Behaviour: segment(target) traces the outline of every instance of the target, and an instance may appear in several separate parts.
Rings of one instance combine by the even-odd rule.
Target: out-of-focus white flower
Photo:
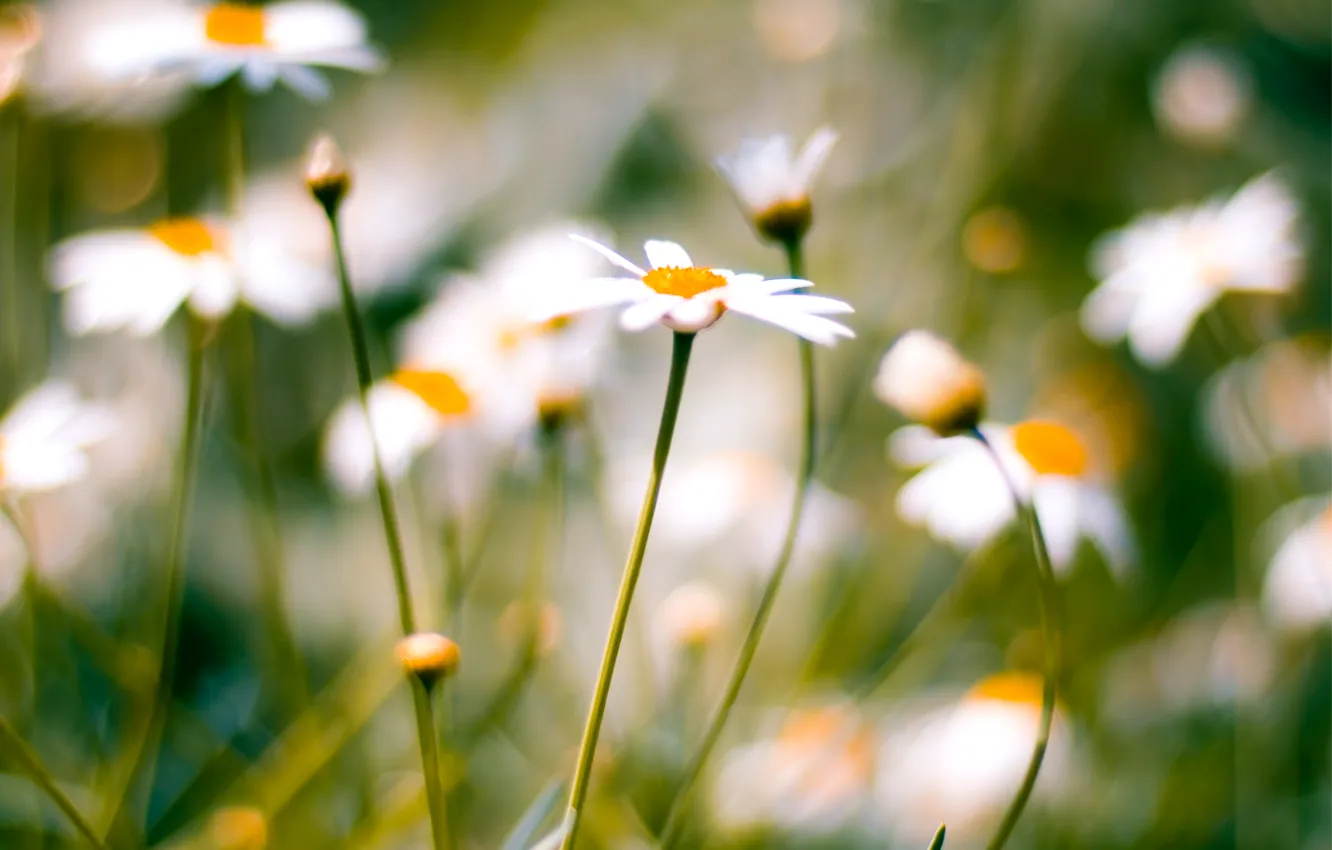
[[[19,89],[27,67],[29,55],[40,42],[42,35],[42,24],[37,8],[30,4],[14,4],[0,7],[0,104],[2,104]]]
[[[52,286],[65,293],[64,311],[67,328],[76,335],[123,329],[140,336],[158,332],[183,301],[202,319],[218,320],[228,315],[240,300],[276,321],[289,324],[305,322],[327,303],[333,291],[329,273],[291,256],[278,235],[245,225],[193,218],[167,219],[141,229],[98,232],[71,238],[55,247],[52,260]]]
[[[383,66],[383,56],[368,43],[365,22],[357,12],[330,0],[289,0],[261,7],[225,2],[202,6],[183,6],[102,30],[91,47],[94,65],[111,79],[132,79],[180,71],[188,72],[199,86],[212,87],[238,73],[251,91],[269,91],[279,80],[308,99],[325,99],[330,93],[329,83],[315,65],[372,73]]]
[[[69,484],[85,476],[89,468],[87,449],[107,436],[113,428],[113,419],[105,409],[82,401],[71,384],[52,380],[34,389],[20,399],[0,423],[0,492],[17,495],[46,491]]]
[[[1246,360],[1230,364],[1213,376],[1204,391],[1207,439],[1217,455],[1231,466],[1240,469],[1255,469],[1279,458],[1311,452],[1332,450],[1332,355],[1325,339],[1298,338],[1271,343]]]
[[[766,238],[781,242],[798,240],[808,228],[812,220],[811,189],[838,138],[837,132],[828,127],[821,127],[812,134],[798,154],[793,155],[791,139],[784,134],[744,141],[736,152],[717,158],[716,164],[760,233]]]
[[[1043,681],[1039,676],[1009,671],[984,679],[961,699],[916,717],[913,722],[896,722],[885,736],[878,754],[879,769],[875,787],[877,812],[886,827],[910,846],[924,846],[940,823],[947,823],[949,846],[969,847],[979,844],[1012,798],[1025,773],[1039,730]],[[1036,800],[1058,787],[1067,774],[1071,748],[1060,712],[1056,710],[1050,741],[1036,786]]]
[[[1332,621],[1332,498],[1323,497],[1300,500],[1282,509],[1268,522],[1267,537],[1277,543],[1267,572],[1262,597],[1263,609],[1274,622],[1287,629],[1298,630],[1320,627]]]
[[[1176,358],[1198,317],[1228,291],[1280,294],[1296,286],[1303,269],[1304,252],[1297,235],[1298,205],[1288,189],[1274,175],[1266,174],[1251,181],[1230,198],[1160,214],[1149,214],[1099,239],[1092,256],[1093,273],[1102,282],[1084,301],[1081,311],[1082,325],[1091,337],[1105,344],[1126,337],[1134,354],[1147,365],[1160,366]]]
[[[1166,131],[1182,140],[1196,144],[1213,145],[1229,141],[1248,114],[1252,98],[1252,83],[1247,70],[1235,55],[1217,48],[1196,45],[1178,49],[1165,63],[1154,85],[1153,106],[1157,121]]]
[[[947,342],[925,331],[913,330],[898,339],[883,358],[874,381],[874,389],[880,400],[912,419],[945,436],[968,431],[976,426],[984,414],[986,401],[986,386],[983,372],[967,361]]]
[[[843,704],[793,710],[773,737],[736,748],[725,755],[714,788],[712,805],[717,822],[731,831],[768,826],[806,832],[832,831],[854,819],[865,809],[873,783],[875,767],[875,740],[871,729],[862,717]]]
[[[673,648],[697,648],[711,643],[725,625],[727,606],[725,599],[717,588],[705,581],[691,581],[680,585],[670,592],[658,607],[656,614],[657,627]]]
[[[1055,571],[1066,572],[1073,564],[1080,539],[1087,538],[1100,550],[1112,571],[1121,576],[1133,560],[1132,536],[1121,506],[1099,479],[1093,461],[1082,439],[1069,428],[1053,422],[1032,420],[1009,426],[988,423],[980,428],[1000,456],[1022,498],[1030,498],[1040,519]],[[907,522],[925,527],[932,535],[967,551],[985,545],[1017,516],[1012,493],[988,451],[973,437],[941,438],[921,426],[907,426],[890,437],[890,453],[900,465],[925,468],[905,484],[897,495],[897,512]]]
[[[653,270],[646,271],[606,246],[576,234],[573,238],[600,253],[615,265],[633,274],[634,278],[592,278],[554,290],[540,300],[533,313],[537,316],[567,315],[610,305],[631,304],[619,317],[622,329],[639,332],[659,322],[677,332],[692,333],[708,328],[730,309],[772,324],[814,342],[826,345],[834,345],[839,338],[855,336],[851,330],[825,316],[854,312],[844,301],[790,291],[812,285],[809,281],[797,279],[766,280],[759,274],[739,274],[729,270],[695,266],[688,253],[675,242],[650,240],[644,246]]]

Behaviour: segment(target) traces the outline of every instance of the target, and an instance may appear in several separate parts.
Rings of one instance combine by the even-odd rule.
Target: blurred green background
[[[919,325],[952,339],[988,372],[994,419],[1064,412],[1094,433],[1133,521],[1139,563],[1119,582],[1088,547],[1064,585],[1068,635],[1061,682],[1066,758],[1044,781],[1011,846],[1101,848],[1323,848],[1332,846],[1332,642],[1327,625],[1287,631],[1258,610],[1270,548],[1264,524],[1283,504],[1332,489],[1327,421],[1309,445],[1255,468],[1232,468],[1208,445],[1206,390],[1217,371],[1282,338],[1310,339],[1325,370],[1332,319],[1332,11],[1319,0],[882,0],[681,0],[676,3],[396,0],[356,4],[391,62],[382,76],[333,73],[335,98],[313,105],[282,89],[244,102],[252,202],[300,194],[301,156],[315,131],[330,130],[346,148],[368,211],[349,235],[381,369],[401,326],[457,273],[475,269],[511,236],[568,217],[600,226],[629,257],[644,237],[677,239],[706,262],[782,276],[782,255],[756,241],[710,162],[749,136],[834,126],[842,137],[816,190],[806,266],[821,291],[854,303],[857,339],[820,355],[821,463],[833,529],[800,552],[718,756],[775,733],[793,706],[841,705],[874,733],[842,814],[827,822],[726,824],[715,769],[708,774],[692,840],[697,846],[923,848],[926,842],[894,820],[876,785],[924,781],[883,759],[896,723],[962,695],[989,672],[1041,668],[1029,543],[1015,532],[967,558],[898,520],[893,499],[906,476],[883,448],[900,421],[870,394],[872,370],[895,335]],[[131,0],[38,3],[44,33],[0,110],[0,408],[51,374],[136,412],[111,485],[33,501],[46,556],[41,588],[22,592],[23,549],[9,540],[0,552],[9,597],[0,613],[0,709],[90,811],[118,761],[157,666],[148,640],[166,545],[173,454],[183,401],[183,321],[158,339],[66,336],[45,269],[51,245],[77,233],[223,209],[224,92],[84,92],[74,70],[83,17],[140,14]],[[259,428],[276,476],[290,616],[309,689],[272,649],[256,577],[247,453],[226,423],[236,401],[219,377],[213,393],[192,526],[175,693],[156,770],[132,792],[135,813],[113,833],[125,846],[222,847],[215,814],[223,806],[258,806],[274,848],[427,846],[408,696],[392,660],[393,592],[374,505],[336,495],[320,467],[323,425],[354,387],[342,317],[330,311],[302,329],[255,322]],[[520,445],[458,523],[478,576],[467,596],[461,675],[447,685],[446,756],[462,847],[496,848],[534,799],[571,770],[638,493],[617,479],[640,480],[665,381],[666,332],[614,338],[583,424],[566,431],[565,528],[549,590],[561,624],[510,710],[466,740],[467,719],[482,716],[518,653],[518,600],[542,492],[536,451]],[[735,514],[768,530],[751,546],[733,526],[712,537],[657,528],[616,683],[584,846],[650,848],[674,783],[733,660],[788,508],[763,491],[740,498]],[[1285,298],[1228,298],[1218,310],[1246,334],[1221,337],[1200,324],[1178,361],[1157,371],[1086,339],[1077,325],[1093,240],[1145,211],[1203,202],[1274,168],[1299,201],[1307,262],[1300,286]],[[767,327],[729,319],[700,337],[671,469],[739,450],[791,471],[799,448],[795,344]],[[444,623],[442,530],[426,466],[400,488],[423,619]],[[724,601],[724,625],[692,662],[654,644],[654,616],[670,590],[690,578],[710,581]],[[75,847],[79,841],[12,765],[0,766],[0,847]],[[892,674],[868,699],[842,702],[887,663]],[[955,846],[982,846],[991,820],[981,817]],[[274,222],[299,219],[273,200]]]

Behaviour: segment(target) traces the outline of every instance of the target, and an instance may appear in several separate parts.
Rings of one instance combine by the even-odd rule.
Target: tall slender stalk
[[[404,635],[410,635],[417,631],[401,538],[392,492],[380,455],[371,420],[368,399],[373,380],[366,333],[355,299],[346,260],[336,203],[324,203],[331,232],[342,304],[352,345],[357,377],[360,405],[371,433],[370,439],[378,500],[396,592],[400,625]],[[452,846],[442,782],[432,703],[429,692],[419,680],[413,677],[412,686],[413,704],[426,787],[434,849],[443,850]]]
[[[1058,589],[1040,520],[1031,501],[1024,497],[994,447],[979,430],[975,430],[970,434],[986,448],[1007,484],[1020,514],[1024,517],[1031,535],[1038,577],[1040,615],[1044,648],[1044,675],[1041,714],[1037,738],[1024,777],[995,834],[987,846],[987,850],[1001,850],[1013,832],[1033,792],[1049,742],[1057,693],[1057,680],[1061,663],[1061,622]]]
[[[18,764],[34,783],[64,814],[90,846],[102,850],[106,846],[91,824],[81,813],[77,807],[60,788],[37,754],[21,737],[5,717],[0,716],[0,751]]]
[[[670,848],[678,840],[692,792],[727,722],[749,670],[794,552],[816,463],[817,425],[817,408],[813,344],[802,338],[798,340],[803,390],[803,427],[802,454],[792,509],[782,543],[722,697],[711,717],[698,748],[687,765],[663,826],[661,848]],[[791,277],[800,279],[803,275],[801,243],[797,238],[784,243]]]
[[[675,332],[674,336],[671,367],[656,440],[652,466],[637,524],[620,585],[600,669],[581,744],[565,822],[566,828],[562,849],[569,850],[574,847],[588,789],[596,747],[605,711],[613,674],[635,588],[643,561],[678,415],[695,334]]]

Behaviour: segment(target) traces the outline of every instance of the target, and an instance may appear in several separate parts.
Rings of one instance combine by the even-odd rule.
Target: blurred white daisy
[[[1103,236],[1092,251],[1093,274],[1102,282],[1083,302],[1081,313],[1083,327],[1092,338],[1107,344],[1126,337],[1134,354],[1147,365],[1160,366],[1176,358],[1199,316],[1228,291],[1278,294],[1287,292],[1297,284],[1303,270],[1304,252],[1297,235],[1298,204],[1285,185],[1272,174],[1253,179],[1230,198],[1160,214],[1147,214],[1122,229]]]
[[[730,831],[770,827],[809,833],[833,831],[862,815],[869,800],[874,778],[876,757],[873,730],[864,718],[847,705],[836,704],[792,710],[773,737],[735,748],[724,756],[712,793],[712,809],[719,824]]]
[[[793,154],[791,139],[784,134],[744,141],[736,152],[717,158],[715,163],[760,233],[767,238],[779,241],[799,239],[808,228],[812,217],[810,193],[814,181],[822,169],[838,138],[837,132],[828,127],[821,127],[812,134],[798,154]]]
[[[708,328],[730,310],[773,324],[814,342],[826,345],[834,345],[839,338],[855,336],[851,330],[825,316],[854,312],[847,303],[834,299],[790,291],[812,285],[809,281],[797,279],[766,280],[759,274],[738,274],[729,270],[695,266],[687,252],[675,242],[651,240],[644,247],[653,269],[646,271],[602,244],[577,234],[571,238],[593,249],[620,268],[633,274],[634,278],[593,278],[557,288],[537,300],[535,316],[567,315],[610,305],[631,304],[620,316],[620,324],[626,330],[641,331],[659,322],[677,332],[692,333]]]
[[[223,2],[200,6],[182,6],[101,30],[92,46],[94,64],[111,79],[133,79],[177,72],[187,72],[199,86],[213,87],[238,73],[248,89],[259,92],[270,90],[279,80],[308,99],[327,99],[332,89],[316,66],[374,73],[385,64],[379,51],[367,43],[365,20],[355,11],[331,0],[289,0],[262,6]]]
[[[1002,459],[1022,498],[1031,498],[1043,529],[1055,571],[1065,574],[1074,562],[1080,540],[1087,539],[1101,552],[1112,572],[1122,576],[1133,560],[1133,546],[1128,521],[1115,497],[1098,478],[1095,463],[1082,438],[1064,425],[1033,419],[1011,426],[984,424],[980,428]],[[926,528],[933,536],[968,551],[985,545],[1017,516],[1011,492],[989,452],[974,437],[940,437],[922,426],[907,426],[890,437],[889,452],[904,467],[925,467],[903,486],[897,495],[897,511],[906,522]]]
[[[89,468],[88,449],[111,433],[115,422],[109,412],[100,406],[84,402],[70,383],[50,381],[32,390],[18,400],[0,423],[0,493],[11,496],[48,491],[74,482],[87,475]]]
[[[987,393],[984,375],[979,368],[967,361],[947,342],[926,331],[914,330],[908,332],[896,341],[882,359],[872,386],[879,399],[911,419],[944,436],[965,432],[975,427],[984,414]]]
[[[1231,140],[1249,112],[1252,100],[1252,79],[1239,57],[1216,47],[1192,45],[1176,50],[1165,63],[1153,87],[1153,107],[1157,122],[1168,132],[1184,141],[1202,145],[1217,145]]]
[[[214,321],[226,317],[241,300],[276,321],[287,324],[304,323],[326,304],[334,291],[329,273],[289,255],[279,235],[250,226],[196,218],[179,218],[160,221],[145,228],[98,232],[70,238],[55,247],[52,259],[52,284],[64,294],[64,314],[67,327],[75,335],[124,329],[138,336],[159,331],[184,301],[198,317]]]
[[[1235,469],[1256,469],[1280,458],[1332,450],[1332,357],[1326,339],[1303,337],[1270,343],[1249,358],[1228,365],[1213,376],[1204,390],[1206,436],[1216,455]]]
[[[1025,773],[1039,731],[1043,682],[1039,676],[1018,672],[999,673],[980,682],[961,699],[891,726],[878,752],[879,769],[875,786],[876,811],[885,826],[910,846],[924,846],[940,823],[948,824],[948,846],[979,846],[1012,798]],[[1036,786],[1037,802],[1066,781],[1071,750],[1065,725],[1057,705],[1050,741]]]
[[[696,649],[712,643],[724,627],[729,606],[726,599],[717,587],[706,581],[695,580],[676,586],[657,607],[653,624],[663,640],[673,649]]]
[[[1265,531],[1275,550],[1269,565],[1262,593],[1262,603],[1265,611],[1275,624],[1294,631],[1322,627],[1332,621],[1332,498],[1326,496],[1301,500],[1284,507],[1270,520]]]

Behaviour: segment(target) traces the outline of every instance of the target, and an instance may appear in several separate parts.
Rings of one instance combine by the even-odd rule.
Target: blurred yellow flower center
[[[557,333],[568,327],[572,322],[572,317],[567,315],[559,315],[541,322],[524,324],[517,324],[501,329],[498,336],[498,342],[501,349],[510,350],[516,348],[525,341],[529,339]]]
[[[647,273],[642,279],[645,284],[660,294],[677,296],[688,299],[707,291],[727,285],[727,279],[707,268],[689,267],[658,267]]]
[[[415,394],[430,407],[442,416],[448,417],[466,414],[470,408],[470,399],[453,376],[443,372],[408,369],[403,369],[394,373],[391,378],[393,382]]]
[[[1043,681],[1039,675],[1022,672],[1006,672],[991,676],[983,680],[969,691],[966,698],[970,700],[987,700],[1026,705],[1041,706],[1043,696]]]
[[[205,35],[208,40],[215,43],[230,46],[260,46],[265,44],[265,21],[263,9],[231,3],[222,3],[209,8],[205,14]]]
[[[154,224],[148,228],[150,234],[176,253],[188,257],[196,257],[205,253],[216,252],[223,240],[221,232],[197,219],[186,218],[164,220]]]
[[[814,709],[796,710],[791,713],[776,737],[778,768],[798,767],[805,774],[801,779],[802,791],[834,796],[853,792],[867,780],[872,772],[874,759],[874,738],[851,711],[833,706]]]
[[[1066,427],[1052,422],[1028,421],[1014,426],[1011,430],[1014,445],[1017,451],[1038,474],[1078,477],[1087,471],[1089,463],[1089,454],[1085,445],[1079,437]]]

